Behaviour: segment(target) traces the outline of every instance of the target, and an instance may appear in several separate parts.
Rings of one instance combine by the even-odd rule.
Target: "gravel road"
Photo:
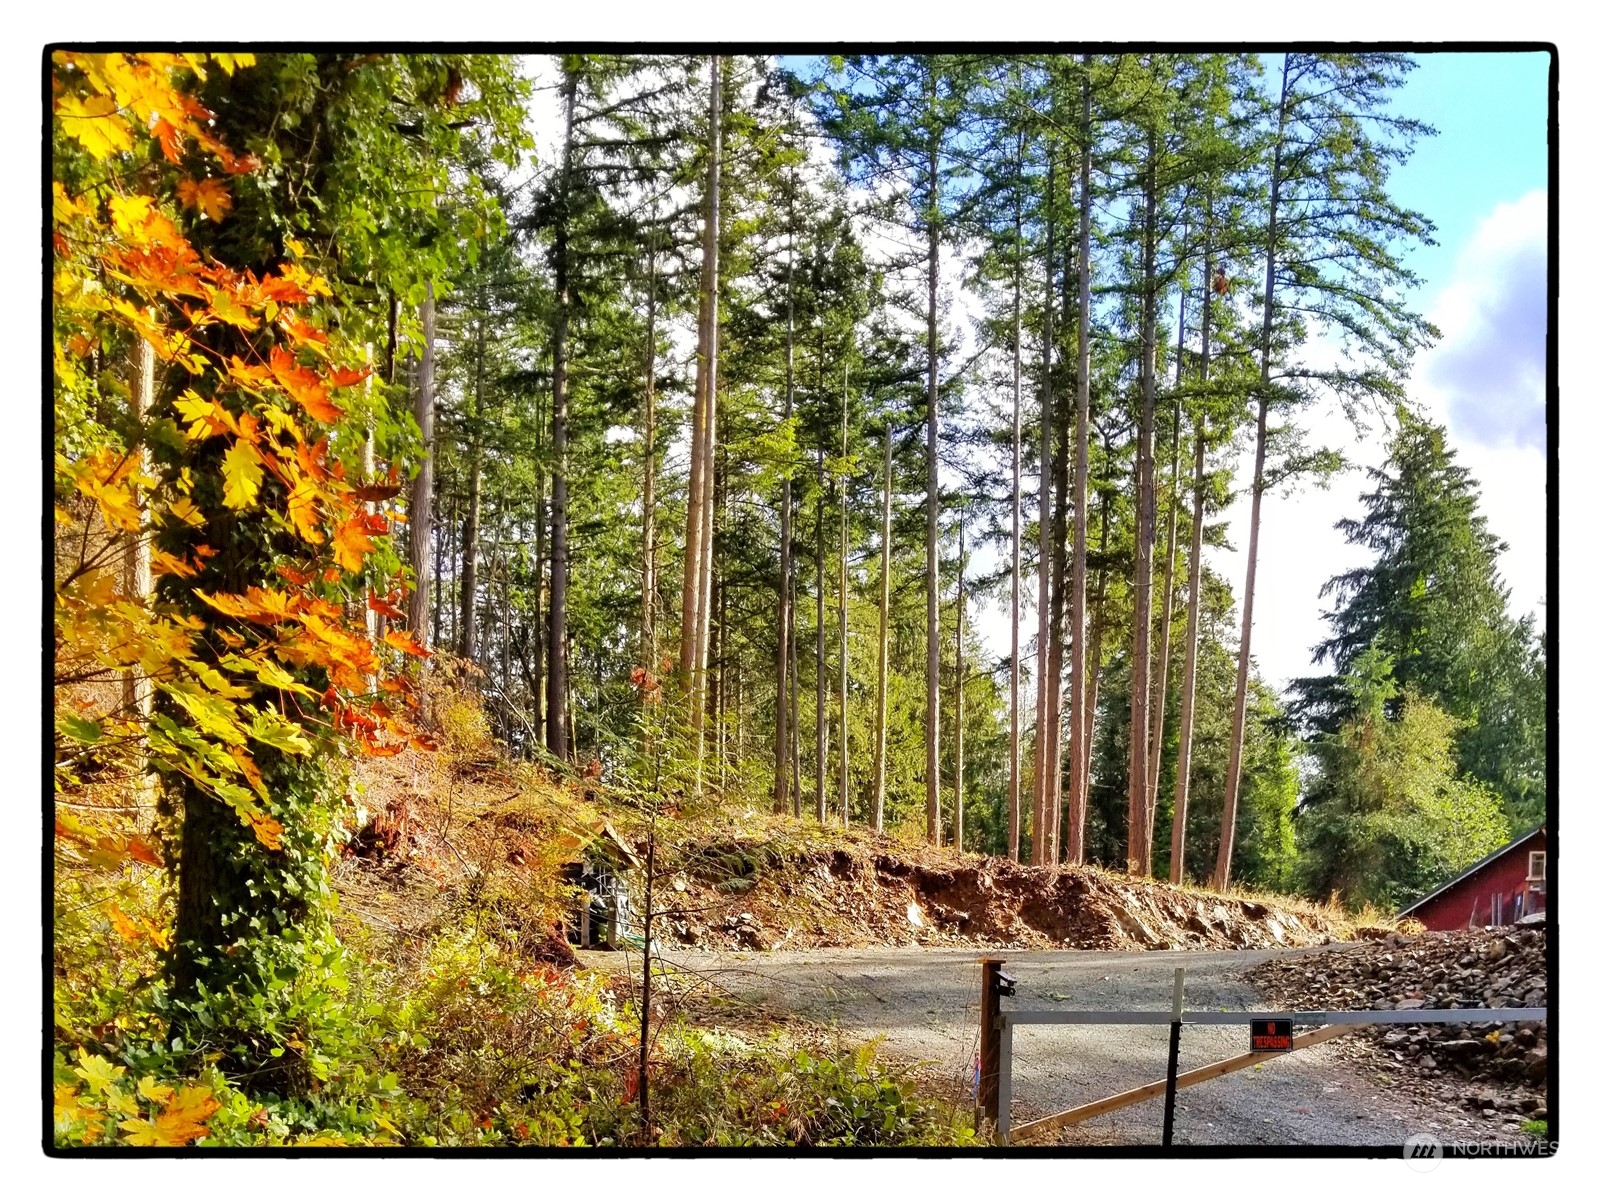
[[[882,1039],[881,1053],[970,1088],[978,1034],[979,952],[940,949],[886,948],[764,952],[670,952],[668,961],[739,997],[784,1009],[853,1037]],[[1410,1133],[1429,1131],[1446,1138],[1458,1122],[1384,1089],[1378,1077],[1338,1060],[1326,1044],[1178,1092],[1174,1141],[1194,1145],[1400,1145]],[[1244,950],[1155,952],[1001,951],[1018,987],[1005,1008],[1169,1010],[1174,966],[1186,967],[1186,1007],[1193,1009],[1261,1009],[1264,1003],[1238,972],[1267,959],[1308,952]],[[1024,1026],[1014,1033],[1013,1121],[1021,1123],[1164,1077],[1168,1032],[1167,1027]],[[1159,1097],[1063,1130],[1061,1141],[1073,1144],[1160,1144],[1162,1107]],[[1248,1031],[1243,1026],[1190,1026],[1182,1034],[1180,1071],[1245,1052]],[[582,960],[601,969],[626,970],[622,954],[584,952]]]

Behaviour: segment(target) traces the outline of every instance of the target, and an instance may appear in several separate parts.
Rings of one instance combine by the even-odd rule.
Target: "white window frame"
[[[1543,884],[1546,878],[1547,860],[1545,851],[1534,851],[1529,853],[1528,860],[1528,873],[1527,882]],[[1534,869],[1537,863],[1537,871]]]

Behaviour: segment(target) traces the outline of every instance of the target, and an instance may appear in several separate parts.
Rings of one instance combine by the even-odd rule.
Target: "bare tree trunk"
[[[816,717],[816,784],[814,810],[819,823],[825,822],[827,813],[825,789],[826,773],[826,716],[827,678],[825,656],[824,610],[826,586],[824,540],[824,515],[825,473],[823,450],[819,442],[817,449],[816,533],[815,556],[817,575],[816,606]]]
[[[652,229],[652,245],[649,253],[644,384],[642,534],[643,566],[641,626],[641,640],[647,669],[655,670],[659,662],[656,622],[658,580],[656,550],[656,441],[657,427],[655,388],[657,346],[656,327],[656,288],[657,260]]]
[[[925,729],[926,757],[926,839],[937,846],[941,838],[940,788],[940,669],[941,649],[939,615],[939,513],[938,310],[937,306],[940,232],[939,209],[939,134],[930,128],[928,232],[928,283],[927,318],[928,379],[927,390],[927,540],[926,558],[927,634],[927,696]],[[938,74],[929,70],[929,114],[931,122],[938,83]]]
[[[1042,863],[1045,850],[1044,830],[1052,791],[1052,752],[1053,739],[1050,660],[1052,645],[1050,621],[1053,517],[1051,489],[1053,465],[1051,419],[1052,395],[1055,222],[1055,161],[1053,148],[1048,151],[1046,198],[1046,234],[1042,364],[1041,369],[1038,511],[1039,537],[1037,606],[1036,697],[1032,801],[1033,827],[1033,863]],[[1015,862],[1020,856],[1020,813],[1008,829],[1008,854]]]
[[[552,344],[552,392],[551,451],[552,473],[550,534],[551,558],[546,689],[546,748],[555,759],[569,759],[566,707],[568,694],[566,604],[569,567],[567,538],[568,462],[567,342],[570,316],[568,214],[572,191],[573,136],[578,78],[575,70],[567,70],[563,82],[564,120],[565,125],[559,201],[557,207],[553,248],[556,306]]]
[[[1169,498],[1159,657],[1155,683],[1155,696],[1150,724],[1150,742],[1146,799],[1146,836],[1145,861],[1153,871],[1153,842],[1164,734],[1170,665],[1171,633],[1174,599],[1181,418],[1181,402],[1176,393],[1181,386],[1187,290],[1181,276],[1177,344],[1174,373],[1172,453],[1172,472]]]
[[[1083,55],[1082,65],[1084,72],[1080,133],[1079,194],[1078,369],[1073,492],[1074,516],[1070,634],[1071,651],[1070,778],[1071,791],[1068,818],[1068,862],[1081,863],[1084,857],[1092,710],[1090,690],[1087,686],[1085,623],[1087,607],[1087,565],[1088,446],[1090,409],[1089,346],[1091,313],[1090,300],[1091,167],[1091,92],[1088,74],[1089,56]]]
[[[958,526],[958,576],[956,598],[956,648],[954,714],[954,772],[953,785],[954,801],[953,846],[959,853],[963,847],[964,803],[964,684],[965,672],[964,641],[965,569],[966,565],[965,542],[965,528],[966,512],[963,506]]]
[[[892,421],[886,420],[885,431],[881,569],[878,620],[877,697],[876,710],[872,828],[875,833],[883,833],[886,783],[889,623],[892,523],[892,472],[893,434]]]
[[[794,612],[792,578],[792,481],[788,470],[783,475],[780,505],[780,568],[778,628],[778,657],[775,750],[775,812],[789,810],[791,800],[790,768],[799,764],[789,757],[791,647]],[[792,420],[794,391],[794,210],[791,190],[786,298],[785,382],[784,419],[786,425]],[[799,789],[797,779],[793,786],[793,806],[798,817]]]
[[[434,572],[433,553],[434,418],[434,356],[435,322],[433,287],[430,279],[422,307],[423,343],[417,390],[414,400],[414,413],[421,435],[422,445],[418,475],[413,480],[408,516],[408,534],[410,545],[410,563],[415,584],[409,607],[408,619],[411,631],[419,638],[428,638],[432,614],[430,587]]]
[[[1013,394],[1011,462],[1012,485],[1011,506],[1011,656],[1009,690],[1008,799],[1008,855],[1014,860],[1018,853],[1021,818],[1020,740],[1021,724],[1020,697],[1021,649],[1021,473],[1022,433],[1021,410],[1022,348],[1021,285],[1023,253],[1022,238],[1022,197],[1023,141],[1020,131],[1016,139],[1018,173],[1014,193],[1013,336],[1012,374]],[[1038,673],[1043,676],[1042,658]]]
[[[469,443],[470,448],[469,492],[464,537],[461,594],[461,632],[459,652],[463,658],[475,661],[477,656],[477,619],[476,612],[477,566],[480,532],[482,473],[482,440],[478,425],[482,418],[483,407],[482,391],[485,345],[484,321],[480,318],[477,331],[475,392],[473,422]]]
[[[1102,651],[1105,628],[1105,605],[1107,581],[1107,568],[1103,565],[1097,569],[1096,589],[1087,657],[1088,675],[1084,720],[1085,762],[1092,765],[1094,740],[1097,720],[1099,686],[1102,678]],[[1100,560],[1104,565],[1108,550],[1110,518],[1110,496],[1102,500],[1099,547]],[[1084,782],[1085,820],[1088,785],[1087,775]],[[1085,822],[1085,840],[1088,829]]]
[[[1194,459],[1192,524],[1188,581],[1186,651],[1181,699],[1178,753],[1175,772],[1169,878],[1172,883],[1183,883],[1188,793],[1190,777],[1202,581],[1202,555],[1204,520],[1204,481],[1206,437],[1204,408],[1197,405],[1194,411]],[[1210,239],[1211,211],[1208,197],[1206,236],[1207,242],[1203,276],[1201,350],[1199,377],[1203,385],[1208,379],[1210,354],[1212,254]]]
[[[1155,472],[1153,445],[1155,411],[1154,348],[1155,333],[1156,135],[1152,127],[1147,141],[1144,195],[1141,337],[1141,405],[1136,476],[1137,516],[1134,575],[1129,754],[1127,867],[1130,875],[1148,875],[1150,867],[1145,849],[1150,840],[1148,830],[1150,646],[1155,526]]]
[[[1046,793],[1043,806],[1044,818],[1040,864],[1056,866],[1060,860],[1062,733],[1061,720],[1067,588],[1066,583],[1067,553],[1065,535],[1068,516],[1066,502],[1070,482],[1067,476],[1067,455],[1056,456],[1052,521],[1052,555],[1047,672],[1047,712]]]
[[[704,220],[695,400],[691,440],[691,456],[684,568],[679,666],[688,695],[690,724],[701,737],[703,714],[703,650],[699,642],[709,598],[702,589],[709,557],[707,507],[711,487],[713,426],[716,390],[716,336],[718,289],[721,88],[719,56],[710,57],[708,154],[704,192]]]
[[[798,641],[797,622],[792,621],[789,655],[790,674],[789,681],[789,724],[791,740],[790,760],[794,771],[794,785],[792,791],[792,815],[798,819],[802,814],[802,794],[800,772],[800,731],[799,708]],[[797,572],[791,570],[789,603],[791,614],[798,614],[798,593]]]
[[[838,804],[843,825],[847,829],[850,825],[848,695],[849,673],[848,650],[848,554],[849,501],[847,481],[842,465],[839,481],[840,538],[839,547],[839,723],[840,727]],[[844,389],[841,407],[841,432],[840,455],[842,463],[848,456],[848,391],[849,363],[847,350],[844,372]]]
[[[1265,465],[1275,288],[1278,212],[1289,67],[1285,62],[1278,117],[1278,130],[1274,150],[1270,193],[1264,307],[1250,529],[1242,610],[1234,711],[1217,862],[1211,883],[1217,891],[1229,887],[1242,765],[1244,732],[1247,709],[1251,639],[1262,497],[1265,489]]]
[[[127,600],[136,606],[144,607],[152,591],[151,548],[147,528],[148,518],[142,499],[143,488],[136,485],[135,492],[140,498],[139,513],[139,528],[128,534],[124,570],[123,591]],[[140,474],[148,471],[149,455],[144,446],[143,426],[149,415],[154,399],[155,358],[152,344],[141,336],[136,345],[134,386],[130,390],[132,415],[140,430],[140,441],[136,469]],[[152,712],[153,689],[136,662],[123,671],[123,706],[130,721],[148,717]],[[372,610],[363,602],[363,606],[370,615]]]
[[[712,594],[715,556],[715,523],[718,504],[716,431],[718,400],[716,381],[712,380],[708,399],[705,492],[700,510],[701,530],[700,581],[698,591],[700,599],[700,627],[696,641],[699,657],[695,670],[697,705],[694,715],[698,721],[694,730],[696,782],[696,793],[700,790],[700,780],[704,765],[707,703],[710,693],[711,616],[714,610],[715,598]]]
[[[545,481],[543,466],[543,413],[536,401],[535,408],[535,454],[539,465],[535,472],[536,514],[533,592],[533,627],[536,635],[533,640],[533,693],[531,697],[533,725],[535,730],[542,734],[544,719],[545,652],[548,644],[545,623],[547,608],[544,597],[546,533]]]

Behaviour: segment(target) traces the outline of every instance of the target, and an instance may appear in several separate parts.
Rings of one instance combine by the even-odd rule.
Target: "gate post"
[[[997,1123],[999,1114],[999,1040],[998,1017],[1000,1010],[1000,969],[1005,960],[986,956],[981,962],[980,1036],[977,1099],[978,1119]]]
[[[1175,1112],[1175,1095],[1177,1088],[1177,1069],[1182,1020],[1185,967],[1175,967],[1171,1013],[1163,1128],[1163,1149],[1171,1149]]]

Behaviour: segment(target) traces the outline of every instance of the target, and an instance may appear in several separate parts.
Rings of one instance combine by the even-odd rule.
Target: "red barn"
[[[1431,930],[1454,930],[1477,926],[1509,925],[1523,916],[1544,910],[1546,867],[1546,833],[1543,825],[1483,858],[1454,879],[1405,909],[1399,916],[1413,918]]]

